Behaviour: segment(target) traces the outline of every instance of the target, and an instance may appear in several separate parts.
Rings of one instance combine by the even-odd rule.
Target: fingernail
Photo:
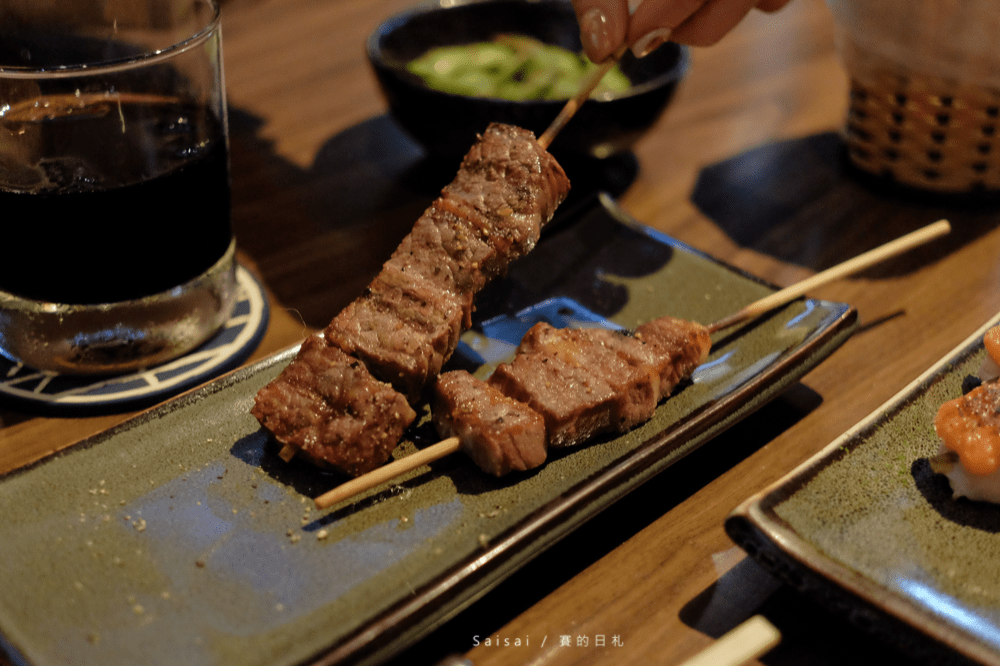
[[[613,48],[611,32],[607,16],[601,8],[593,7],[584,13],[580,21],[581,35],[585,42],[586,50],[591,53],[600,54],[598,61],[611,52]]]
[[[667,28],[660,28],[652,31],[637,40],[632,47],[633,54],[638,58],[646,57],[664,43],[668,41],[671,35],[671,30]]]

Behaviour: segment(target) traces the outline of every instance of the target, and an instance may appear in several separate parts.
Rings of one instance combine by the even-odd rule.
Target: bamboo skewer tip
[[[708,332],[713,333],[754,318],[792,301],[811,290],[867,268],[949,233],[952,228],[947,220],[942,219],[834,266],[755,302],[730,315],[707,326]]]
[[[537,140],[544,150],[548,148],[557,135],[587,100],[593,91],[604,77],[620,59],[627,49],[627,46],[623,45],[614,54],[598,64],[596,69],[584,80],[575,96],[568,100],[560,112],[549,126]]]
[[[717,641],[693,657],[684,662],[681,666],[739,666],[764,654],[780,643],[782,634],[774,625],[761,615],[755,615],[720,637]]]
[[[421,466],[428,464],[458,451],[461,446],[459,437],[449,437],[435,444],[348,481],[314,499],[315,506],[320,510],[328,508],[344,500],[376,487]]]

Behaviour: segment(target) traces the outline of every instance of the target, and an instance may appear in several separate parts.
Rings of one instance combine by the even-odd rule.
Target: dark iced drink
[[[176,0],[177,13],[122,5],[123,16],[110,16],[103,4],[82,0],[48,11],[25,3],[12,6],[0,26],[0,229],[5,254],[0,263],[0,353],[33,367],[67,373],[116,373],[158,364],[188,352],[216,332],[228,318],[236,295],[234,243],[230,217],[230,189],[218,8],[212,0]]]
[[[0,289],[28,299],[69,304],[97,304],[135,299],[165,291],[197,277],[222,258],[232,240],[228,165],[224,134],[203,108],[171,102],[134,100],[126,103],[96,102],[88,106],[31,123],[0,119],[0,132],[36,132],[47,141],[76,145],[75,155],[45,158],[0,188],[0,230],[8,247],[28,250],[10,253],[0,264]],[[95,136],[94,145],[81,146],[75,136]],[[158,173],[147,174],[149,162],[156,163]]]

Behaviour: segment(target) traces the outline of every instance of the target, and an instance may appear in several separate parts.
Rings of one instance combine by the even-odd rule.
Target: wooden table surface
[[[857,276],[817,290],[812,296],[850,303],[860,312],[860,328],[848,342],[780,398],[599,515],[394,660],[400,664],[432,664],[450,654],[464,655],[477,666],[576,664],[671,664],[683,661],[753,614],[764,613],[783,633],[783,644],[761,659],[767,664],[907,663],[907,658],[784,587],[737,549],[723,531],[723,520],[737,504],[787,473],[874,410],[1000,310],[1000,239],[997,210],[922,202],[868,188],[842,166],[838,130],[846,113],[847,79],[836,57],[831,19],[821,0],[796,0],[776,15],[752,15],[715,47],[692,50],[692,67],[666,114],[634,149],[641,171],[618,201],[639,221],[775,284],[788,284],[944,216],[956,227],[948,238]],[[322,326],[364,287],[435,193],[378,149],[386,132],[396,132],[365,59],[364,38],[378,22],[410,4],[411,0],[230,0],[224,4],[225,69],[230,112],[235,226],[243,260],[258,271],[271,293],[273,318],[253,361],[298,342],[309,330]],[[0,407],[0,472],[9,471],[111,426],[130,415],[51,419]],[[531,638],[529,648],[474,646],[476,637]],[[573,647],[559,647],[560,636],[572,636]]]

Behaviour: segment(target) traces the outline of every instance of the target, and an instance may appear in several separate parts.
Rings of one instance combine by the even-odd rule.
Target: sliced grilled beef
[[[258,392],[251,413],[282,443],[296,447],[306,458],[321,466],[334,468],[355,477],[373,469],[387,461],[403,432],[417,416],[404,397],[389,385],[373,378],[361,362],[328,345],[322,336],[316,335],[305,340],[297,356],[278,377]]]
[[[545,418],[550,447],[557,447],[577,444],[599,433],[625,431],[651,418],[659,401],[664,398],[707,357],[710,341],[707,331],[698,324],[667,318],[640,327],[641,335],[632,336],[603,329],[556,329],[545,323],[536,324],[524,337],[512,362],[499,366],[488,381],[505,394],[530,406]]]
[[[695,322],[664,316],[637,327],[634,336],[647,344],[647,348],[659,360],[658,369],[661,380],[660,392],[661,399],[669,395],[677,385],[707,359],[711,346],[710,335],[705,327]]]
[[[448,290],[468,296],[470,305],[463,324],[466,329],[471,325],[471,297],[485,287],[491,276],[484,272],[482,267],[496,263],[496,253],[491,245],[482,240],[480,231],[470,228],[468,223],[434,204],[419,218],[412,231],[401,243],[386,265],[395,264],[408,274],[418,274]]]
[[[504,395],[486,383],[475,378],[467,372],[459,370],[445,373],[438,378],[433,405],[433,419],[439,435],[443,438],[457,436],[461,440],[463,449],[481,469],[495,476],[502,476],[512,471],[524,471],[541,465],[546,460],[547,440],[544,421],[539,414],[526,405]]]
[[[394,266],[386,266],[363,296],[350,304],[330,323],[325,332],[328,342],[349,354],[364,360],[374,376],[391,384],[414,404],[418,401],[424,389],[437,375],[456,347],[468,305],[462,299],[461,295],[441,289],[431,281],[418,275],[403,273]]]
[[[538,323],[525,335],[513,361],[498,367],[490,378],[489,383],[505,394],[529,405],[545,419],[550,446],[559,447],[577,444],[600,433],[616,429],[616,421],[625,410],[625,397],[620,394],[622,381],[607,381],[629,368],[616,354],[599,344],[595,345],[587,330],[556,329],[545,323]]]
[[[461,329],[471,325],[472,298],[490,280],[504,273],[509,263],[534,248],[542,228],[569,191],[569,183],[562,169],[527,130],[493,123],[470,150],[454,180],[422,216],[362,296],[340,313],[325,330],[326,343],[344,353],[338,358],[322,344],[312,342],[299,353],[310,357],[301,363],[261,391],[252,413],[282,443],[304,449],[310,460],[329,460],[352,475],[380,465],[402,434],[401,418],[382,423],[375,409],[357,409],[352,391],[334,391],[325,386],[309,386],[337,372],[351,376],[359,359],[374,376],[389,383],[415,405],[455,349]],[[374,401],[385,401],[386,414],[398,413],[399,394],[382,390]],[[317,447],[329,447],[329,454],[319,451]]]

